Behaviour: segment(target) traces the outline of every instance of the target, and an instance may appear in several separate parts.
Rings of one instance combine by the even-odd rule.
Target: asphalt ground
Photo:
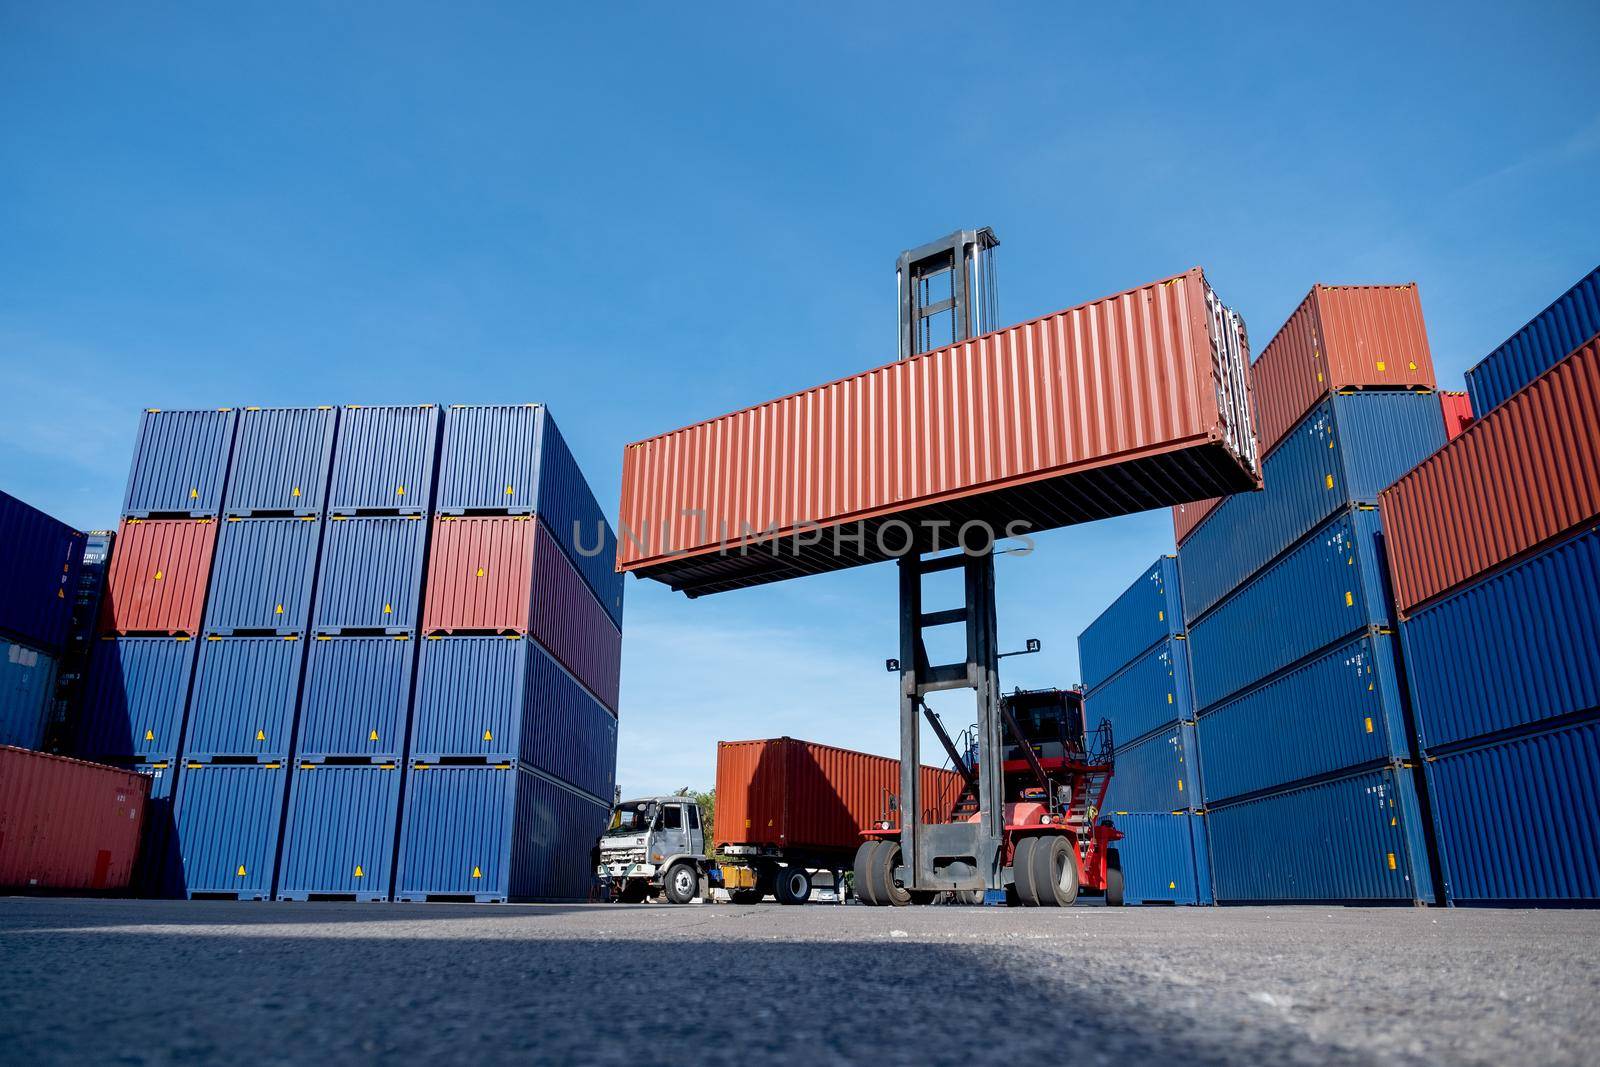
[[[505,906],[206,903],[0,898],[0,1058],[9,1063],[505,1062],[717,1064],[806,1063],[1186,1064],[1595,1064],[1600,1058],[1600,912],[1321,908],[1065,909],[610,905]]]

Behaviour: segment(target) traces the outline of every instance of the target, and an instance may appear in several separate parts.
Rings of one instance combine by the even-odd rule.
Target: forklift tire
[[[1107,856],[1107,864],[1105,897],[1106,905],[1110,907],[1124,907],[1124,878],[1121,866],[1119,850],[1109,848]]]
[[[778,869],[775,880],[775,898],[780,905],[798,905],[805,904],[811,895],[812,883],[809,873],[801,867],[786,867]]]
[[[752,905],[760,903],[765,897],[765,893],[761,890],[756,888],[741,888],[728,891],[732,904],[743,905]]]
[[[1063,836],[1040,837],[1032,851],[1031,859],[1033,888],[1038,906],[1047,907],[1070,907],[1076,902],[1080,884],[1078,864],[1073,843]]]
[[[901,848],[897,842],[884,840],[866,842],[857,853],[856,886],[863,903],[875,906],[905,906],[911,903],[911,893],[894,881],[894,869],[901,864]]]
[[[1032,837],[1021,837],[1015,841],[1012,865],[1016,900],[1021,906],[1028,907],[1038,906],[1039,901],[1034,891],[1033,878],[1033,856],[1036,839]]]
[[[663,891],[666,901],[673,904],[686,904],[691,902],[698,892],[699,882],[698,872],[691,863],[680,862],[673,865],[666,873],[663,879]]]
[[[855,896],[863,904],[869,906],[877,906],[879,902],[872,876],[873,865],[872,859],[880,842],[875,839],[867,839],[859,846],[853,863],[852,874],[852,885]]]

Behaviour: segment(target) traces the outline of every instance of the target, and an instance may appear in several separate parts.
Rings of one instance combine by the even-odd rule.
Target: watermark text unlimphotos
[[[741,521],[736,531],[726,522],[718,522],[717,538],[710,537],[710,523],[705,510],[688,508],[679,511],[678,518],[690,522],[691,534],[675,539],[672,519],[661,522],[658,540],[649,528],[635,530],[622,523],[619,539],[636,558],[675,557],[700,553],[700,545],[715,544],[718,556],[743,555],[757,550],[776,556],[826,553],[842,559],[882,559],[958,548],[970,556],[991,554],[1000,541],[1017,542],[1004,548],[1009,554],[1028,555],[1034,550],[1031,521],[1016,519],[999,526],[983,520],[954,521],[934,519],[907,520],[898,518],[827,525],[811,520],[799,520],[786,526],[776,522],[762,529]],[[573,545],[580,556],[595,557],[607,551],[606,529],[601,522],[586,532],[584,522],[573,521]],[[686,540],[693,548],[675,548],[674,540]]]

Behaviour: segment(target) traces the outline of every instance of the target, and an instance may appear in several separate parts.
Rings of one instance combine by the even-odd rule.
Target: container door
[[[651,851],[653,855],[665,857],[690,851],[684,808],[682,804],[667,804],[662,806],[658,814],[656,831]]]

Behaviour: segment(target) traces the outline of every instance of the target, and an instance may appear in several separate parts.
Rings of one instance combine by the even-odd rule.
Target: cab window
[[[697,807],[688,807],[688,825],[691,830],[696,830],[700,829],[700,822]]]
[[[675,805],[668,805],[663,810],[663,829],[681,829],[683,825],[682,818],[682,807]]]

